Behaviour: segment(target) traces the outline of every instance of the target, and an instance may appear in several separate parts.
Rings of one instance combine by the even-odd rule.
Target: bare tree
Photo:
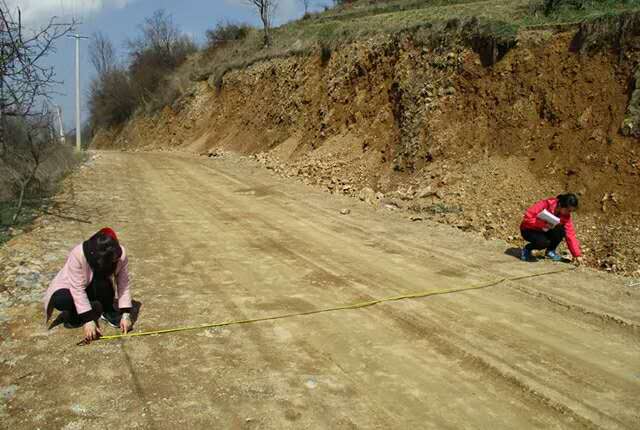
[[[55,51],[54,42],[74,29],[75,22],[64,24],[58,23],[55,17],[51,18],[47,23],[37,30],[29,32],[23,28],[20,9],[13,14],[4,0],[0,0],[0,157],[6,152],[4,126],[6,116],[23,117],[38,113],[34,111],[39,101],[49,99],[54,85],[60,83],[55,80],[54,68],[43,64],[45,57]]]
[[[89,54],[90,60],[96,71],[99,76],[103,76],[113,71],[116,66],[116,53],[112,42],[103,32],[95,32],[92,37],[89,46]]]
[[[276,11],[278,3],[278,0],[243,0],[248,4],[256,8],[258,12],[263,25],[264,33],[264,46],[267,47],[271,45],[271,33],[272,21]]]
[[[18,200],[12,223],[17,221],[23,207],[26,192],[38,174],[38,170],[42,164],[58,145],[55,136],[55,130],[53,113],[45,103],[42,108],[38,110],[38,114],[27,118],[16,118],[14,126],[16,135],[15,144],[19,147],[11,153],[11,164],[14,168],[15,181],[19,189]]]
[[[158,10],[139,26],[140,32],[137,38],[128,41],[130,62],[128,68],[128,73],[134,96],[138,104],[147,107],[151,107],[164,103],[163,99],[168,93],[171,99],[170,87],[166,85],[169,76],[175,69],[185,62],[189,55],[197,50],[196,45],[188,35],[182,33],[169,14],[162,10]]]
[[[179,45],[183,36],[178,27],[174,22],[172,15],[168,14],[163,8],[155,11],[151,17],[146,18],[139,27],[141,34],[137,39],[130,40],[128,42],[130,50],[134,54],[150,50],[171,58],[175,50]]]
[[[311,5],[311,0],[300,0],[304,7],[304,15],[307,15],[310,7]]]

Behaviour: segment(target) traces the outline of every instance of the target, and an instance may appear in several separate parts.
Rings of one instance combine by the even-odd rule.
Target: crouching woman
[[[578,199],[575,194],[561,194],[555,198],[540,200],[526,210],[524,217],[520,226],[522,237],[528,242],[522,250],[520,260],[527,261],[531,259],[532,250],[545,250],[545,256],[554,261],[559,261],[563,258],[555,252],[557,247],[566,238],[567,246],[576,264],[582,263],[582,254],[571,217],[572,212],[578,209]],[[550,224],[542,214],[552,215],[557,224]]]
[[[131,330],[132,324],[130,314],[132,303],[129,285],[128,260],[124,247],[120,245],[115,232],[109,228],[103,228],[86,241],[73,248],[64,266],[53,280],[45,293],[44,304],[47,322],[50,318],[54,308],[59,310],[67,328],[83,327],[85,341],[90,342],[97,339],[102,335],[97,320],[101,318],[113,327],[120,328],[124,335]],[[114,306],[115,292],[112,279],[116,283],[118,295],[118,311]]]

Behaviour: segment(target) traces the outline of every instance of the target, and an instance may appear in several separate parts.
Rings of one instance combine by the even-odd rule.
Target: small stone
[[[360,200],[372,205],[375,203],[376,199],[376,193],[371,188],[367,187],[365,188],[364,188],[359,192],[358,196]]]
[[[340,210],[340,213],[343,215],[347,215],[351,213],[351,210],[347,208],[344,208]]]
[[[6,401],[8,401],[14,398],[17,391],[18,387],[17,385],[8,385],[10,386],[1,387],[0,390],[0,397]]]
[[[309,378],[305,383],[305,384],[309,389],[313,389],[317,387],[317,381],[313,378]]]
[[[436,195],[437,192],[434,190],[429,186],[422,188],[418,191],[417,196],[419,198],[425,198]]]

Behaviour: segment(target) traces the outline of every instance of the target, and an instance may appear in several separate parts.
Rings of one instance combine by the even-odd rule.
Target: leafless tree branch
[[[55,71],[52,67],[43,65],[42,60],[55,51],[55,42],[73,30],[75,26],[75,21],[66,24],[60,23],[56,17],[52,17],[47,23],[37,30],[30,32],[25,32],[22,22],[20,9],[13,14],[4,0],[0,0],[0,156],[4,155],[6,151],[4,121],[6,116],[19,117],[32,116],[41,101],[49,99],[52,93],[52,88],[61,82],[55,81]]]

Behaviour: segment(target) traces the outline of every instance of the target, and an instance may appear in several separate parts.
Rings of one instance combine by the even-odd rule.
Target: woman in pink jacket
[[[578,208],[578,199],[576,195],[570,193],[560,195],[555,198],[551,198],[539,201],[527,209],[520,227],[522,236],[529,243],[522,249],[521,260],[526,261],[530,260],[532,250],[546,249],[546,257],[554,261],[559,261],[563,258],[556,253],[556,247],[566,238],[567,246],[576,263],[582,263],[582,255],[571,218],[571,213]],[[554,226],[540,218],[540,214],[545,210],[559,218],[559,223]]]
[[[124,248],[120,245],[115,232],[109,228],[103,228],[89,239],[73,248],[64,266],[54,279],[45,294],[44,303],[47,322],[51,316],[54,308],[61,312],[67,328],[83,327],[85,341],[89,342],[100,337],[101,332],[97,323],[99,317],[114,327],[119,327],[125,335],[132,327],[130,314],[132,303],[129,287],[128,260]],[[114,307],[114,298],[115,294],[112,278],[116,281],[118,296],[118,311]]]

